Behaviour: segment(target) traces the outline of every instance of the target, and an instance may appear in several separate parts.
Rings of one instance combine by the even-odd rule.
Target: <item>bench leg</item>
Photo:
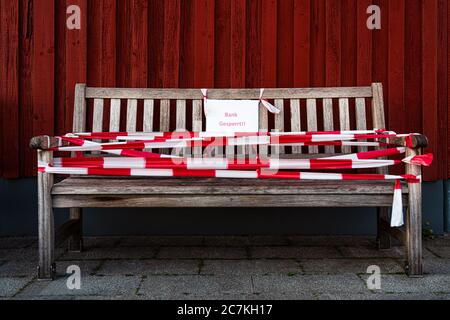
[[[68,250],[71,252],[80,252],[83,250],[82,231],[82,209],[80,208],[71,208],[70,211],[70,219],[73,220],[79,220],[80,223],[77,225],[79,226],[69,239],[68,244]]]
[[[406,225],[406,238],[407,262],[406,271],[410,277],[421,277],[423,274],[422,249],[422,210],[421,183],[417,183],[413,184],[409,184],[409,207],[407,212]]]
[[[53,183],[53,175],[45,173],[38,173],[38,223],[39,245],[39,254],[38,277],[39,280],[50,280],[54,279],[56,273],[54,259],[55,230],[54,229],[54,219],[52,205],[51,190]],[[46,151],[38,151],[38,158],[42,161],[49,163],[51,162],[51,153]]]
[[[381,208],[377,208],[377,243],[378,249],[387,249],[391,248],[391,237],[382,227],[382,220],[387,221],[389,221],[389,208],[379,207]]]

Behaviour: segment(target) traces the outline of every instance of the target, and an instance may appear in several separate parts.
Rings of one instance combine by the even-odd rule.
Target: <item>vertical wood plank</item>
[[[129,132],[136,132],[137,118],[137,100],[135,99],[128,99],[127,104],[127,112],[126,127],[126,131]]]
[[[366,12],[368,7],[372,4],[372,0],[358,0],[357,3],[357,57],[356,61],[357,71],[357,85],[368,86],[372,81],[372,30],[367,29],[367,19],[368,17]]]
[[[206,88],[214,86],[214,14],[215,2],[206,0],[198,0],[194,2],[194,15],[195,19],[194,24],[195,31],[194,40],[194,49],[195,53],[194,62],[194,84],[196,88]]]
[[[326,0],[326,47],[325,51],[326,73],[326,85],[332,87],[339,86],[341,81],[341,35],[340,31],[341,27],[341,1]]]
[[[143,131],[146,132],[153,132],[154,111],[154,100],[144,100],[144,105],[143,124]]]
[[[317,125],[317,104],[315,99],[307,99],[307,130],[310,131],[317,131],[318,126]],[[308,149],[310,154],[317,154],[318,152],[318,146],[309,146]]]
[[[54,260],[54,242],[55,238],[54,223],[54,218],[52,204],[51,189],[53,185],[54,176],[51,174],[39,172],[38,175],[38,222],[39,244],[39,255],[38,278],[48,280],[53,279],[55,275]],[[38,161],[46,163],[52,163],[52,153],[48,151],[38,151]]]
[[[300,132],[301,130],[301,123],[300,104],[300,100],[298,99],[291,99],[290,102],[291,125],[291,132]],[[293,146],[292,149],[292,153],[294,154],[298,154],[302,153],[302,148],[298,146]]]
[[[277,50],[277,86],[282,88],[292,86],[293,80],[293,47],[294,49],[292,32],[294,24],[293,18],[294,4],[292,0],[283,0],[277,2],[278,6],[277,11]]]
[[[93,126],[92,131],[95,132],[103,132],[103,126],[104,106],[104,100],[102,99],[94,99],[93,116]]]
[[[268,132],[268,110],[265,108],[260,108],[259,122],[259,126],[260,132]],[[260,145],[258,149],[260,157],[264,157],[263,158],[268,156],[268,146],[264,145]]]
[[[405,51],[405,98],[404,102],[407,108],[407,111],[404,116],[404,121],[408,122],[408,128],[410,132],[422,132],[422,115],[421,111],[422,105],[422,74],[423,70],[422,57],[422,1],[409,1],[405,7],[405,42],[406,46]]]
[[[33,136],[33,92],[32,88],[33,60],[33,34],[29,31],[33,29],[33,21],[32,17],[33,7],[33,3],[25,0],[21,0],[19,4],[20,16],[19,14],[20,30],[19,34],[20,42],[19,60],[20,64],[19,71],[19,88],[20,122],[19,133],[21,149],[20,150],[20,170],[25,177],[33,176],[36,172],[34,168],[36,161],[36,153],[25,147]],[[62,134],[65,130],[65,66],[63,66],[59,75],[56,79],[59,80],[60,88],[55,100],[59,108],[55,110],[57,118],[57,123],[56,127]],[[61,40],[58,36],[65,33],[64,31],[57,34],[58,48],[65,47],[65,39]],[[2,111],[8,109],[0,109],[3,114],[3,119],[7,119],[7,114]],[[0,51],[8,48],[2,45]],[[64,56],[64,50],[59,50],[63,52],[60,56]],[[20,17],[27,17],[27,19],[20,19]],[[66,5],[63,1],[62,6]],[[63,112],[58,113],[59,109]]]
[[[231,21],[232,17],[232,13],[231,8],[232,4],[232,0],[225,0],[221,1],[216,1],[215,6],[215,29],[214,33],[215,37],[215,79],[215,88],[227,88],[231,87],[231,63],[224,63],[232,60],[231,56],[232,54],[232,25]],[[245,55],[245,45],[244,47],[244,57]],[[188,23],[188,25],[192,25],[192,23]],[[239,41],[239,36],[236,40]]]
[[[389,56],[388,61],[389,79],[388,83],[389,91],[389,95],[387,96],[389,105],[388,113],[389,117],[389,125],[390,129],[400,132],[407,132],[408,123],[404,120],[404,116],[407,112],[407,107],[404,102],[405,96],[404,86],[405,68],[404,60],[405,50],[405,0],[399,0],[397,1],[389,1]]]
[[[422,183],[411,183],[407,185],[409,190],[408,201],[408,209],[406,217],[406,243],[408,263],[407,273],[411,276],[421,276],[423,272],[422,251]],[[418,176],[421,175],[421,167],[407,164],[406,167],[406,173]],[[412,157],[421,154],[414,149],[407,149],[406,157]]]
[[[324,130],[327,131],[334,131],[333,107],[333,103],[332,99],[323,99],[323,116]],[[336,151],[335,150],[334,146],[325,146],[325,153],[333,153]]]
[[[163,70],[163,86],[170,88],[178,86],[179,76],[179,64],[180,50],[179,46],[180,28],[180,0],[164,1],[164,41]]]
[[[356,114],[356,124],[357,130],[366,130],[367,128],[366,108],[365,99],[363,98],[357,98],[355,102]],[[368,147],[359,147],[357,151],[362,152],[368,151]]]
[[[252,83],[247,81],[249,87],[256,86],[258,81],[262,87],[271,88],[276,87],[277,77],[277,72],[276,68],[277,64],[277,44],[278,46],[277,33],[278,18],[277,9],[277,1],[273,0],[262,0],[261,5],[261,18],[260,22],[261,26],[261,30],[259,34],[260,38],[260,47],[255,50],[260,52],[260,59],[258,69],[259,67],[261,78],[256,80]],[[249,59],[256,60],[255,56],[251,56],[249,51],[247,48],[247,52],[249,55]],[[249,42],[256,46],[256,38],[254,42]],[[248,77],[256,77],[256,75],[250,75],[249,73]],[[255,13],[255,9],[249,11]],[[255,60],[255,64],[259,63]],[[251,69],[247,71],[254,71]]]
[[[176,131],[182,132],[186,130],[186,100],[177,100],[176,103]],[[175,153],[178,155],[183,155],[186,153],[190,154],[187,151],[189,150],[177,149],[176,148]]]
[[[88,13],[89,11],[88,20],[89,30],[87,39],[89,52],[88,57],[87,77],[89,86],[95,86],[114,87],[116,78],[116,0],[96,0],[88,2]]]
[[[325,10],[325,0],[315,0],[311,2],[311,60],[310,77],[312,86],[325,86],[325,76],[326,72],[325,67],[325,47],[326,33]]]
[[[340,126],[340,130],[342,131],[346,131],[350,130],[350,118],[349,107],[349,103],[348,99],[339,99],[339,110]],[[342,146],[342,152],[345,153],[350,153],[351,151],[351,147]]]
[[[104,107],[104,100],[102,99],[94,99],[93,116],[93,122],[92,131],[95,132],[103,132],[103,127]],[[100,154],[100,152],[99,151],[95,151],[91,153],[94,154]],[[97,140],[94,142],[102,142],[101,140]]]
[[[0,131],[2,136],[0,140],[1,147],[0,170],[5,178],[17,178],[19,175],[19,107],[19,5],[18,1],[3,1],[0,7],[0,27],[1,31],[0,36],[0,112],[2,113],[1,122],[2,128]]]
[[[193,100],[193,106],[192,110],[193,110],[192,118],[193,124],[192,122],[192,127],[194,132],[202,132],[202,112],[203,114],[202,105],[202,100]],[[193,150],[194,157],[199,158],[203,157],[202,156],[202,147],[194,147]]]
[[[293,78],[293,85],[296,87],[309,87],[310,81],[310,36],[311,14],[311,0],[299,0],[294,2],[294,9],[293,13],[294,17],[293,36],[294,39],[293,68],[294,73]]]
[[[281,112],[275,115],[275,131],[278,132],[283,132],[284,130],[284,113],[285,115],[284,108],[284,101],[281,99],[276,99],[274,102],[276,107],[278,107],[281,111]],[[285,147],[283,146],[274,146],[270,149],[272,150],[272,155],[275,154],[284,154],[285,152]]]
[[[81,12],[81,29],[69,30],[66,31],[66,45],[65,49],[66,67],[66,126],[65,131],[69,133],[73,126],[72,123],[74,115],[73,102],[74,102],[75,86],[79,83],[86,83],[87,77],[87,19],[88,13],[87,0],[66,0],[66,6],[75,5],[79,5]],[[49,14],[49,12],[41,12],[44,20],[43,23],[48,24],[47,16],[53,16],[53,14]],[[43,69],[44,67],[43,73],[48,73],[48,70],[44,63]],[[51,38],[53,33],[52,33],[46,35]]]
[[[160,131],[163,132],[169,132],[170,128],[170,100],[161,100],[160,103]],[[167,154],[169,153],[169,149],[162,149],[160,150],[162,154]]]
[[[422,64],[423,68],[422,81],[422,94],[423,98],[421,107],[422,113],[423,133],[429,138],[429,144],[424,152],[434,152],[437,158],[442,158],[441,154],[441,150],[439,142],[439,127],[440,121],[438,111],[438,54],[438,0],[428,0],[423,2],[422,12],[424,21],[422,29],[423,38],[422,53]],[[443,170],[442,165],[446,162],[439,162],[429,168],[424,168],[424,174],[428,179],[437,180]]]
[[[352,86],[356,85],[356,66],[355,61],[357,61],[357,6],[358,0],[343,0],[337,2],[340,2],[342,7],[341,10],[341,28],[340,32],[341,36],[341,62],[340,66],[341,70],[341,86]]]
[[[110,120],[109,131],[112,132],[119,132],[120,130],[120,125],[121,107],[121,103],[120,99],[111,99],[110,116]]]

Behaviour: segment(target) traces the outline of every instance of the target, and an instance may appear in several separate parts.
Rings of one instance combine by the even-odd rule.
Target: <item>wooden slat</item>
[[[17,178],[19,175],[19,127],[20,123],[19,114],[19,46],[19,5],[18,1],[2,1],[0,8],[0,74],[0,111],[2,114],[0,117],[0,177],[3,163],[4,178]],[[48,108],[53,107],[44,103],[41,107]],[[51,64],[49,67],[49,73],[53,72]],[[51,101],[52,96],[48,95],[48,101]],[[38,118],[37,120],[47,121],[49,119],[42,119]],[[33,127],[31,123],[26,123],[25,125]],[[51,82],[51,76],[49,75],[49,79]],[[43,110],[42,114],[45,114],[45,110]],[[33,112],[33,117],[37,114]],[[50,122],[46,123],[53,126]],[[51,109],[52,114],[54,109]]]
[[[203,97],[199,89],[150,89],[128,88],[87,88],[87,98],[108,98],[131,99],[202,99]],[[267,99],[309,99],[332,98],[364,98],[372,97],[372,92],[371,87],[343,87],[339,88],[298,88],[276,89],[266,89],[263,96]],[[210,89],[207,96],[211,99],[259,99],[260,89]]]
[[[195,100],[191,103],[193,103],[192,113],[192,122],[193,120],[192,127],[194,132],[201,132],[202,130],[202,100]],[[192,152],[195,157],[201,157],[202,155],[202,148],[200,147],[194,147]]]
[[[349,107],[349,103],[348,99],[339,99],[339,109],[340,129],[341,131],[345,131],[350,130],[350,118]],[[345,153],[350,153],[351,151],[351,147],[342,147],[342,152]]]
[[[161,100],[160,103],[160,131],[163,132],[168,132],[170,129],[170,100]],[[161,149],[161,153],[166,154],[170,151],[167,149]]]
[[[103,125],[104,105],[104,100],[102,99],[95,99],[94,101],[93,116],[93,120],[92,131],[95,132],[103,132]],[[99,150],[94,152],[91,153],[93,154],[100,154]],[[102,141],[96,140],[94,141],[96,142],[100,142]]]
[[[126,131],[129,132],[136,132],[137,118],[137,100],[135,99],[129,99],[127,103],[127,112],[126,127]]]
[[[274,102],[275,106],[279,108],[282,111],[274,116],[275,120],[275,130],[279,132],[283,132],[284,130],[284,101],[281,99],[276,99]],[[285,152],[285,147],[281,146],[273,146],[271,149],[271,153],[274,154],[284,154]]]
[[[121,107],[121,103],[120,99],[112,99],[111,101],[110,114],[110,120],[109,131],[112,132],[116,132],[120,131],[120,121]]]
[[[150,100],[146,99],[148,100],[144,100],[144,105],[143,124],[143,131],[146,132],[152,132],[153,130],[154,109],[154,100]]]
[[[356,112],[356,122],[357,130],[366,130],[367,128],[366,107],[364,98],[357,98],[355,102]],[[358,148],[359,152],[364,152],[368,150],[368,148],[366,147],[360,147]]]
[[[102,132],[103,130],[103,125],[104,105],[104,100],[102,99],[95,99],[94,101],[93,116],[93,126],[92,128],[93,132]]]
[[[259,124],[259,128],[261,132],[267,132],[268,130],[268,110],[265,108],[260,107]],[[259,145],[259,155],[263,157],[267,156],[268,154],[268,147],[266,146],[261,145],[260,147]]]
[[[186,129],[186,100],[177,100],[176,103],[176,131],[185,131]],[[183,155],[185,154],[187,150],[181,149],[175,149],[175,153],[178,155]]]
[[[73,132],[81,132],[85,131],[86,127],[86,101],[85,96],[86,84],[77,84],[75,88],[74,106],[73,123]]]
[[[306,181],[280,180],[250,179],[220,179],[198,178],[193,179],[177,178],[149,178],[127,177],[72,177],[56,184],[52,190],[52,195],[111,195],[118,194],[129,195],[133,194],[148,195],[171,195],[186,195],[193,194],[216,195],[250,194],[257,195],[298,195],[302,194],[307,195],[321,194],[326,195],[354,195],[358,194],[367,195],[384,194],[390,196],[392,205],[392,181]],[[404,183],[402,192],[408,193],[407,187]]]
[[[226,207],[277,207],[281,208],[288,207],[372,207],[377,206],[388,207],[392,205],[392,194],[380,195],[360,195],[362,194],[340,196],[320,195],[226,195],[214,195],[214,196],[194,194],[195,195],[169,195],[162,197],[159,195],[125,195],[119,194],[111,196],[103,196],[90,195],[82,196],[74,195],[66,196],[64,195],[54,196],[54,208],[67,208],[75,205],[90,208],[94,207],[99,208],[103,207],[107,208],[118,207],[172,207],[176,208],[183,207],[205,207],[209,208]]]
[[[297,99],[291,99],[290,103],[291,121],[291,131],[293,132],[297,132],[301,131],[301,122],[300,105],[300,101]],[[297,154],[303,153],[302,152],[302,148],[297,146],[293,146],[292,149],[292,153]]]
[[[334,130],[333,109],[333,103],[332,99],[323,99],[323,116],[324,130],[327,131],[332,131]],[[335,150],[334,146],[325,146],[325,153],[331,153],[335,152]]]
[[[317,123],[317,109],[316,100],[314,99],[308,99],[307,102],[307,130],[310,131],[317,131],[318,126]],[[318,147],[316,146],[309,146],[308,149],[309,149],[309,153],[316,154],[318,153]]]

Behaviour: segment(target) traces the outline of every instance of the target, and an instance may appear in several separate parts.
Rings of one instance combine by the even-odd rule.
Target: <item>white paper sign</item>
[[[207,99],[205,104],[206,126],[206,132],[259,132],[259,100],[215,100]]]

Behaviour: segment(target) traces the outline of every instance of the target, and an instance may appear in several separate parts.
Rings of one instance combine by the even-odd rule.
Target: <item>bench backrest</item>
[[[203,112],[203,97],[200,89],[141,89],[99,88],[87,87],[83,84],[76,85],[73,132],[92,131],[96,132],[113,131],[169,131],[185,129],[192,131],[201,131],[205,128]],[[365,87],[266,89],[263,96],[283,111],[277,115],[268,114],[266,108],[260,108],[260,130],[296,131],[339,130],[360,130],[378,128],[385,128],[382,86],[379,82]],[[259,99],[260,89],[209,89],[208,94],[209,99]],[[271,152],[288,153],[348,153],[354,151],[349,147],[340,148],[331,146],[323,147],[312,146],[308,147],[276,147]],[[253,154],[253,150],[233,150],[227,147],[226,154],[240,153]],[[259,153],[268,153],[267,147],[261,147]],[[365,151],[362,146],[358,151]]]

